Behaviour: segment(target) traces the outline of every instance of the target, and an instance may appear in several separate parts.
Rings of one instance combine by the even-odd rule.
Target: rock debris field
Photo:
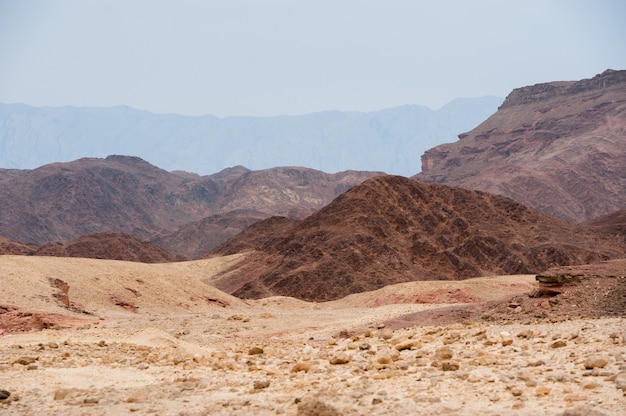
[[[239,258],[234,257],[158,265],[85,259],[64,259],[0,256],[0,264],[5,285],[0,316],[0,414],[104,415],[119,414],[174,415],[370,415],[411,414],[494,415],[623,415],[626,408],[626,321],[624,316],[585,317],[530,313],[532,302],[541,307],[543,299],[532,300],[510,309],[510,320],[502,315],[482,320],[479,313],[449,322],[398,327],[398,319],[471,305],[449,301],[456,290],[484,303],[521,297],[535,286],[534,276],[511,276],[471,279],[459,282],[418,282],[399,285],[406,296],[419,294],[433,303],[385,303],[392,288],[350,296],[334,302],[310,303],[280,296],[247,302],[228,295],[203,282]],[[171,291],[172,279],[184,285],[184,289]],[[58,297],[59,287],[66,289],[67,298]],[[435,294],[449,303],[438,303]]]

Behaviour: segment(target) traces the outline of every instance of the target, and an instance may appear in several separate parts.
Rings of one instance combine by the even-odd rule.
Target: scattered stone
[[[19,357],[16,362],[19,364],[24,365],[24,366],[29,365],[35,362],[38,358],[34,357],[26,356],[21,356],[23,357]]]
[[[407,340],[403,340],[399,342],[395,345],[396,350],[400,351],[405,350],[416,348],[421,348],[422,344],[418,341],[413,339],[409,339]]]
[[[333,356],[329,359],[329,363],[335,365],[347,364],[350,360],[350,356],[344,353],[340,353]]]
[[[603,368],[607,365],[609,360],[608,357],[600,356],[594,356],[587,358],[584,363],[585,370],[586,369]]]
[[[567,344],[568,343],[564,340],[558,340],[550,344],[550,348],[558,348],[565,347]]]
[[[381,330],[379,330],[377,336],[380,338],[387,340],[391,339],[393,336],[393,330],[389,328],[385,328]]]
[[[9,391],[5,390],[0,390],[0,400],[6,400],[10,397],[11,393]]]
[[[620,389],[626,393],[626,372],[621,372],[616,375],[614,381],[616,385],[617,388]]]
[[[337,409],[332,406],[325,403],[318,399],[314,398],[308,398],[299,402],[297,406],[297,416],[339,416],[342,414]]]
[[[537,386],[535,392],[536,396],[541,397],[549,395],[551,391],[551,388],[546,386]]]
[[[607,416],[606,414],[591,407],[587,405],[580,405],[570,409],[566,409],[562,414],[562,416]]]
[[[298,372],[302,371],[305,372],[309,372],[312,366],[311,362],[303,362],[297,364],[292,367],[291,372]]]
[[[140,390],[133,392],[126,400],[127,403],[138,403],[143,402],[149,399],[149,395],[147,391],[141,390]]]
[[[263,354],[264,352],[263,348],[255,346],[251,348],[250,348],[248,352],[249,355],[256,355]]]
[[[268,380],[255,380],[253,384],[253,388],[256,390],[264,389],[270,386],[270,381]]]
[[[453,357],[454,353],[452,349],[449,347],[444,347],[437,349],[433,357],[437,360],[447,360]]]
[[[445,361],[444,361],[440,364],[442,364],[442,370],[445,371],[456,371],[459,369],[459,365],[457,362]]]

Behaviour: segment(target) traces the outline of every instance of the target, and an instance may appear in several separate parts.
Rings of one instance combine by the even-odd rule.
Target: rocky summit
[[[536,273],[555,265],[579,264],[623,257],[624,243],[610,236],[606,237],[544,214],[503,197],[448,186],[422,183],[400,176],[379,176],[349,190],[322,209],[298,223],[287,223],[272,219],[273,226],[258,225],[215,253],[230,254],[238,251],[256,250],[245,260],[211,282],[220,289],[243,298],[257,298],[275,295],[291,296],[309,301],[327,301],[355,293],[377,289],[393,283],[421,280],[453,280],[495,274],[513,274]],[[258,237],[263,231],[274,230],[263,239]]]
[[[592,78],[576,81],[543,83],[513,90],[496,113],[470,132],[460,135],[457,142],[438,146],[425,152],[422,158],[422,172],[414,177],[418,180],[464,187],[506,196],[550,215],[576,222],[581,222],[622,209],[626,206],[626,166],[623,162],[626,158],[626,71],[608,70]]]

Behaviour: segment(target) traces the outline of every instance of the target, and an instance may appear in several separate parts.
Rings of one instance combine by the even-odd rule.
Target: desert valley
[[[411,178],[366,171],[327,173],[303,167],[280,167],[253,171],[239,165],[205,177],[184,171],[165,171],[137,157],[116,155],[50,164],[31,170],[0,169],[0,414],[107,415],[111,414],[166,415],[378,415],[401,414],[497,415],[623,415],[626,408],[626,100],[626,71],[608,70],[587,80],[553,82],[514,89],[494,114],[453,143],[439,145],[422,155],[422,171]]]

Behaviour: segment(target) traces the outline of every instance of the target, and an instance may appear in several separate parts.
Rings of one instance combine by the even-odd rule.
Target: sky
[[[0,102],[45,106],[129,106],[157,113],[228,116],[269,116],[333,110],[350,111],[371,111],[407,104],[420,104],[435,109],[458,97],[505,96],[514,88],[545,82],[589,78],[607,69],[626,69],[626,0],[225,0],[0,0]]]

